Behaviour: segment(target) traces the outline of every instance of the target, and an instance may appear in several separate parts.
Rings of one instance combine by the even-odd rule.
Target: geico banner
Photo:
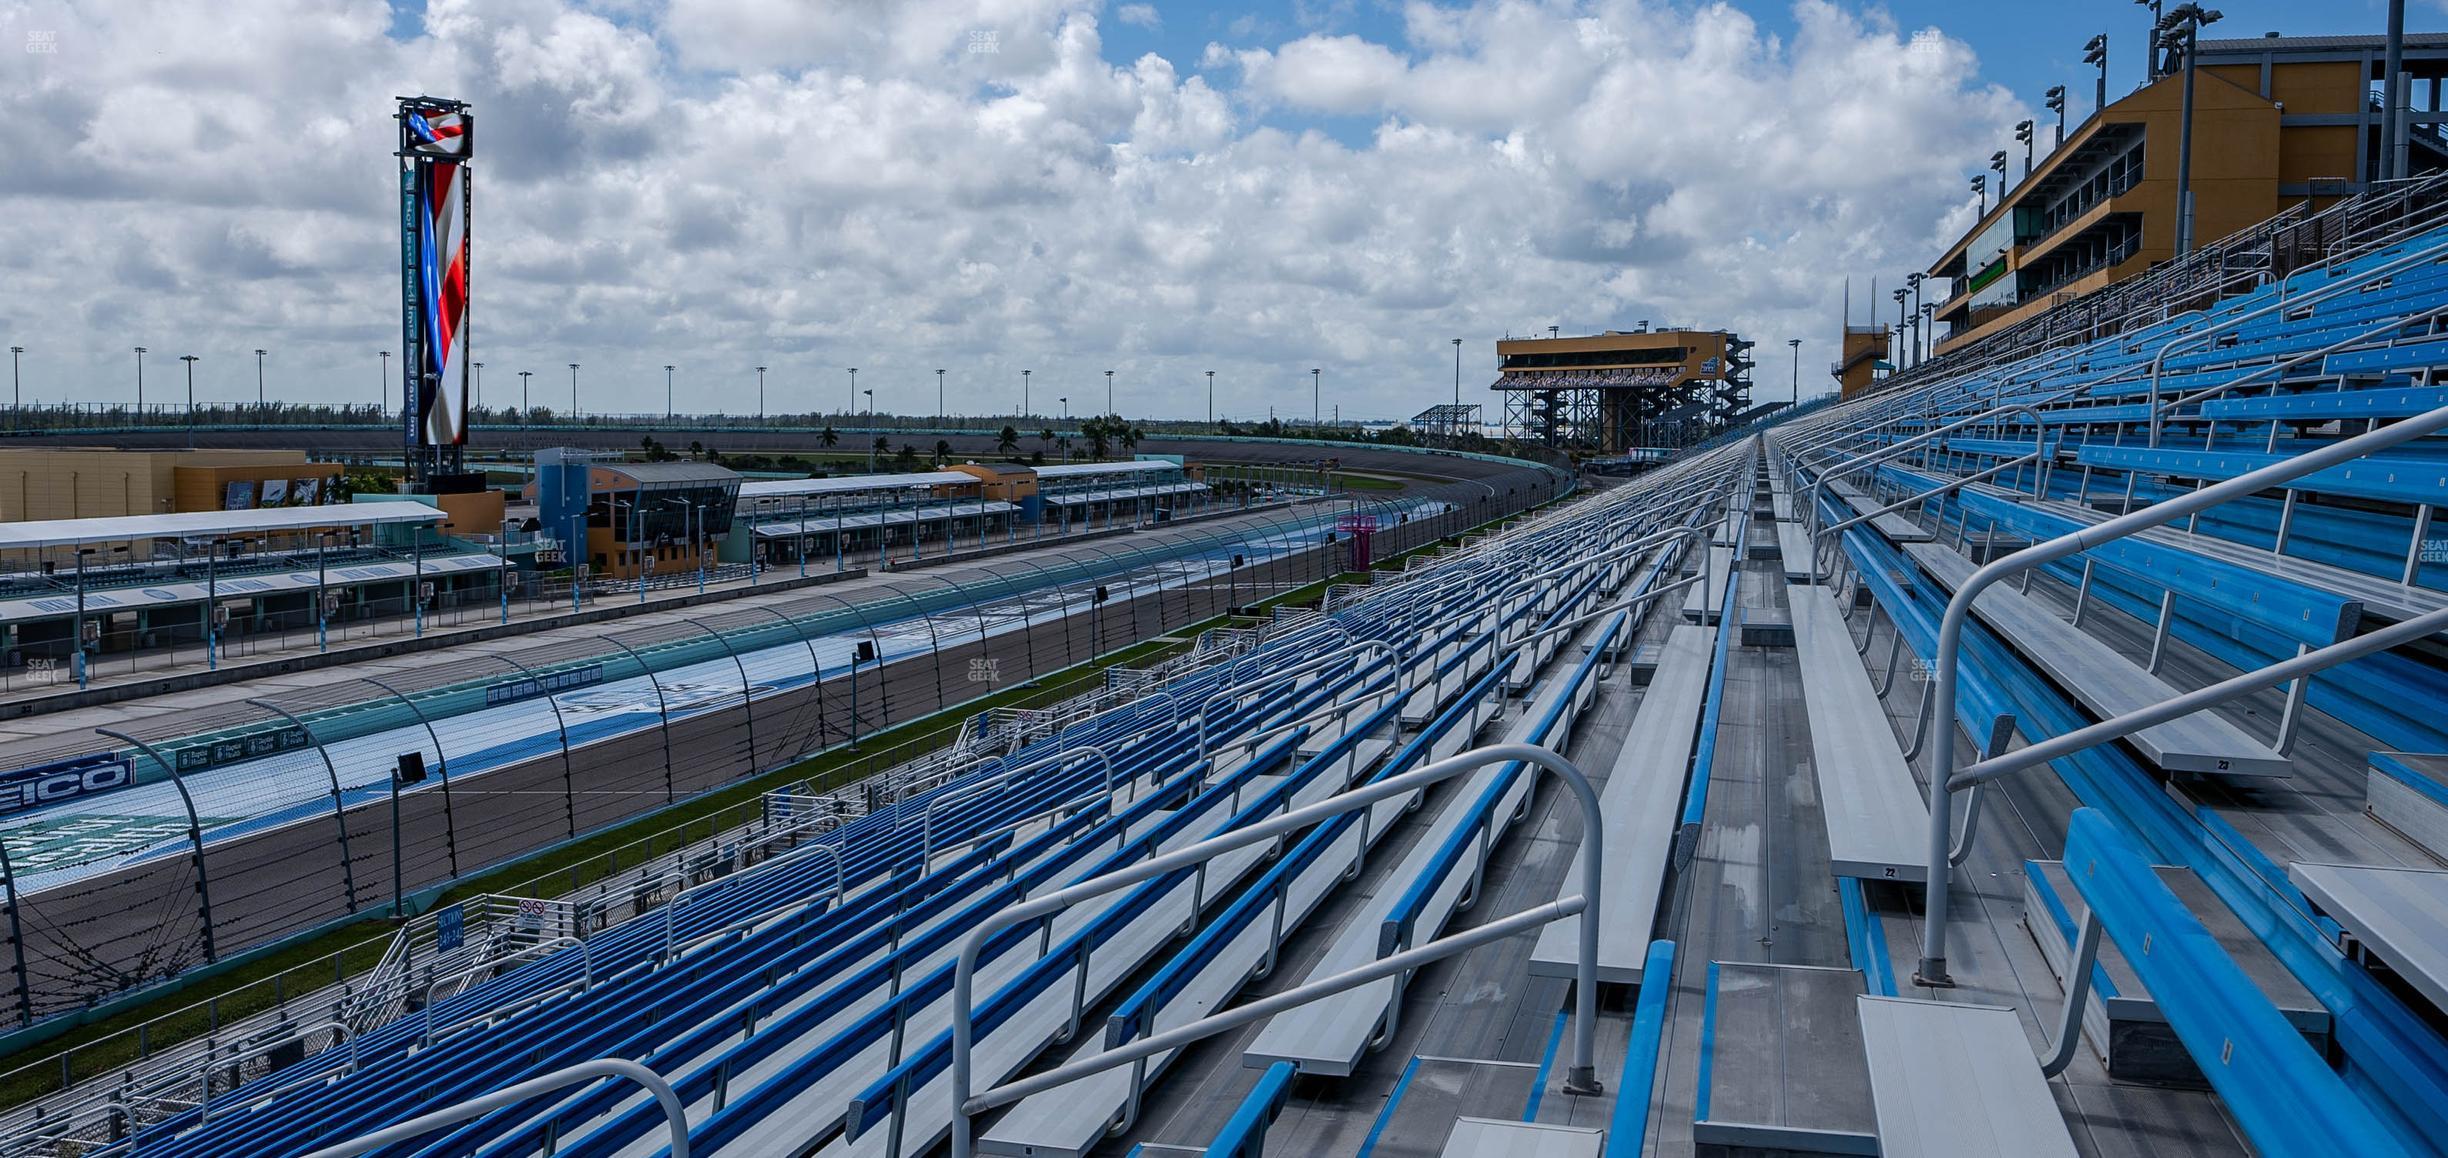
[[[126,787],[133,781],[132,764],[126,757],[111,753],[96,753],[0,773],[0,815],[10,814]]]

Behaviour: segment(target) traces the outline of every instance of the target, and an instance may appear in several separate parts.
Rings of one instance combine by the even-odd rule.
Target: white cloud
[[[1107,58],[1096,0],[793,0],[586,7],[559,0],[434,0],[415,35],[395,40],[381,0],[271,0],[208,11],[166,0],[90,6],[0,0],[0,44],[53,30],[56,52],[0,56],[0,333],[22,346],[30,396],[126,399],[133,345],[200,354],[199,394],[252,398],[251,348],[270,348],[272,391],[288,397],[371,400],[378,359],[398,341],[391,96],[422,91],[471,99],[478,111],[473,333],[493,403],[513,396],[517,369],[537,369],[536,402],[564,403],[571,360],[590,409],[659,408],[666,361],[703,406],[749,407],[761,363],[775,409],[842,405],[851,364],[882,405],[932,407],[932,368],[951,366],[954,409],[1011,405],[1026,365],[1042,406],[1065,392],[1082,411],[1114,367],[1133,412],[1203,414],[1209,367],[1226,413],[1305,412],[1307,367],[1321,365],[1348,414],[1405,415],[1447,396],[1452,336],[1470,337],[1468,378],[1491,378],[1489,340],[1503,333],[1669,321],[1739,329],[1779,356],[1784,336],[1807,338],[1806,365],[1831,360],[1841,279],[1900,275],[1968,220],[1959,160],[1983,155],[2020,113],[1958,41],[1815,0],[1803,0],[1790,43],[1723,3],[1691,10],[1636,0],[1411,0],[1392,43],[1344,34],[1334,5],[1303,6],[1289,40],[1232,27],[1196,61]],[[1782,386],[1783,357],[1766,356],[1760,379]]]
[[[1121,5],[1116,11],[1116,18],[1123,23],[1153,30],[1161,27],[1161,16],[1154,5],[1145,3],[1130,3]]]

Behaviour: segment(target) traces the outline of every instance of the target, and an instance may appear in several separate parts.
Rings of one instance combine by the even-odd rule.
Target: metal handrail
[[[965,799],[990,789],[1001,787],[1021,775],[1063,765],[1082,755],[1093,756],[1104,774],[1106,782],[1105,795],[1110,798],[1118,789],[1113,762],[1101,746],[1081,744],[1070,747],[1061,752],[1018,767],[1003,770],[986,779],[952,788],[930,797],[922,814],[922,865],[931,866],[934,857],[933,822],[936,808],[948,800]],[[1056,805],[1055,809],[1066,808],[1091,798],[1092,794],[1083,795]],[[1026,822],[1031,816],[1014,823]]]
[[[846,884],[846,875],[841,854],[835,845],[815,842],[758,867],[763,871],[770,872],[801,857],[819,857],[829,860],[834,871],[833,897],[842,897]],[[665,940],[661,960],[669,960],[676,946],[676,929],[677,913],[682,901],[699,891],[732,881],[735,877],[726,875],[678,891],[663,907]]]
[[[1989,587],[2007,577],[2331,467],[2448,428],[2448,407],[2442,407],[2034,545],[1983,565],[1957,587],[1943,614],[1936,649],[1936,673],[1927,700],[1937,729],[1952,728],[1963,638],[1973,601]],[[1951,985],[1945,962],[1946,907],[1951,880],[1952,794],[1956,787],[1955,744],[1939,741],[1932,750],[1924,928],[1916,982],[1941,987]],[[2195,711],[2232,696],[2205,698],[2203,693],[2272,673],[2285,673],[2281,680],[2374,650],[2373,639],[2411,638],[2383,631],[2336,644],[2119,718],[2130,725],[2110,735],[2104,723],[2027,747],[1998,760],[2053,759],[2069,750],[2058,742],[2089,734],[2095,743]],[[2422,624],[2433,618],[2426,616],[2397,625]],[[2025,765],[2002,765],[1996,776]]]
[[[1343,647],[1248,684],[1236,684],[1220,689],[1203,700],[1198,711],[1198,757],[1203,763],[1210,759],[1209,713],[1216,702],[1228,698],[1236,698],[1319,671],[1336,663],[1357,658],[1362,652],[1373,652],[1378,656],[1369,666],[1391,659],[1408,664],[1408,653],[1393,642],[1376,639],[1356,639]],[[1206,771],[1199,772],[1199,786],[1204,787]]]
[[[459,1103],[338,1144],[317,1149],[302,1158],[348,1158],[413,1139],[437,1129],[476,1118],[532,1098],[596,1079],[621,1078],[636,1082],[652,1094],[666,1118],[669,1134],[668,1151],[670,1158],[690,1158],[690,1138],[685,1106],[665,1079],[639,1062],[618,1058],[602,1058],[584,1062]]]
[[[2211,338],[2248,322],[2303,306],[2351,290],[2359,290],[2369,282],[2448,256],[2448,242],[2443,242],[2387,262],[2349,278],[2341,278],[2292,299],[2281,294],[2273,303],[2202,329],[2177,336],[2161,346],[2152,358],[2148,399],[2150,418],[2147,447],[2158,448],[2163,420],[2160,383],[2167,357],[2178,346]]]
[[[1567,1092],[1593,1095],[1601,1090],[1595,1067],[1598,923],[1590,916],[1602,910],[1604,828],[1597,795],[1577,765],[1547,748],[1519,742],[1482,747],[1341,793],[1311,805],[1077,883],[987,915],[961,942],[953,974],[951,1069],[951,1158],[972,1158],[973,1115],[1043,1089],[1239,1025],[1255,1018],[1414,968],[1423,963],[1579,913],[1573,1052],[1565,1083]],[[1584,892],[1332,977],[1111,1050],[1069,1063],[1031,1079],[973,1095],[974,985],[977,959],[986,941],[1001,930],[1029,921],[1047,919],[1077,903],[1200,864],[1226,852],[1256,844],[1391,797],[1403,795],[1492,764],[1517,762],[1537,765],[1563,780],[1582,812]]]
[[[594,980],[591,951],[586,942],[572,936],[557,936],[520,949],[503,957],[428,980],[424,988],[424,1026],[419,1044],[430,1044],[437,1032],[434,993],[441,986],[450,982],[479,975],[523,958],[575,946],[581,954],[582,969],[578,982],[579,989],[590,987]],[[443,1028],[447,1029],[484,1016],[491,1011],[479,1011],[472,1016]]]

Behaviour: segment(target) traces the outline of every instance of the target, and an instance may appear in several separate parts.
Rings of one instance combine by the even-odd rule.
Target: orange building
[[[2178,175],[2184,80],[2180,71],[2142,86],[2075,127],[1926,270],[1930,276],[1952,280],[1951,295],[1930,307],[1935,321],[1948,327],[1934,348],[1941,353],[2013,325],[2055,305],[2115,283],[2177,255]],[[2381,111],[2368,94],[2384,48],[2380,37],[2272,37],[2200,41],[2195,85],[2190,180],[2194,247],[2264,222],[2293,204],[2316,208],[2366,188],[2379,168]],[[2403,55],[2408,75],[2427,84],[2431,113],[2415,112],[2408,138],[2408,173],[2423,174],[2448,166],[2448,144],[2437,131],[2442,75],[2448,73],[2448,35],[2408,35]]]

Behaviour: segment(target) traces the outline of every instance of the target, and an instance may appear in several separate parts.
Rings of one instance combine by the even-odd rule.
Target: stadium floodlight
[[[2095,112],[2105,107],[2108,69],[2107,36],[2103,33],[2094,36],[2086,44],[2084,62],[2095,66],[2097,70],[2095,94]]]
[[[2015,139],[2025,145],[2025,164],[2023,168],[2024,177],[2028,178],[2032,170],[2034,162],[2035,122],[2030,119],[2024,119],[2015,125]]]
[[[1973,176],[1970,181],[1970,187],[1980,199],[1979,215],[1985,217],[1986,207],[1987,175],[1984,173]]]
[[[2146,7],[2150,12],[2153,37],[2150,47],[2152,51],[2146,52],[2146,81],[2154,81],[2162,74],[2158,61],[2156,50],[2160,43],[2159,34],[2165,23],[2162,13],[2163,0],[2135,0],[2138,6]]]
[[[2044,107],[2057,115],[2056,134],[2053,142],[2052,149],[2062,146],[2065,136],[2066,89],[2062,84],[2050,87],[2045,93]]]
[[[2199,29],[2222,18],[2222,12],[2204,9],[2196,3],[2185,3],[2166,13],[2157,29],[2161,42],[2167,47],[2171,68],[2180,56],[2184,74],[2181,106],[2177,177],[2177,224],[2174,254],[2180,258],[2191,252],[2193,241],[2193,205],[2190,187],[2191,149],[2193,131],[2196,47]]]
[[[180,360],[185,364],[187,403],[186,423],[188,449],[194,449],[195,406],[193,380],[193,366],[200,356],[189,354],[180,356]]]

